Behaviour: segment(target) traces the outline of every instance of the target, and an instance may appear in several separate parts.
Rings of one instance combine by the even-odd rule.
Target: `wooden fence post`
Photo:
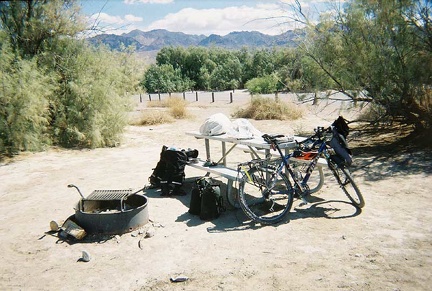
[[[212,92],[212,103],[214,103],[214,92]]]
[[[195,96],[196,94],[196,101],[198,101],[198,92],[197,90]]]
[[[233,92],[230,92],[230,103],[233,103]]]

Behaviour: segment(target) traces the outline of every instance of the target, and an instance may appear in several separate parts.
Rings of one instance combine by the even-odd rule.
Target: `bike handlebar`
[[[299,146],[300,146],[305,143],[315,139],[321,140],[323,137],[325,133],[329,133],[333,132],[331,127],[325,128],[321,126],[318,126],[318,127],[314,129],[315,133],[315,134],[309,137],[303,141],[302,142],[298,142],[296,141]],[[272,145],[272,147],[273,147],[277,146],[278,142],[277,143],[277,138],[284,137],[284,135],[273,135],[266,134],[262,135],[262,137],[266,142]]]
[[[276,144],[277,142],[277,138],[284,137],[284,135],[273,135],[265,134],[262,136],[265,141],[270,144]]]

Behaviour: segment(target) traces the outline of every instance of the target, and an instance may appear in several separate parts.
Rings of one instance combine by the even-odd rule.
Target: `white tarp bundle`
[[[253,126],[248,120],[244,119],[236,119],[232,121],[225,115],[221,113],[217,113],[207,118],[200,128],[200,134],[211,136],[216,135],[227,134],[236,138],[241,139],[249,139],[262,136],[262,133]]]
[[[224,134],[230,132],[232,127],[231,122],[227,116],[221,113],[217,113],[207,118],[200,128],[200,133],[204,135],[211,136]]]

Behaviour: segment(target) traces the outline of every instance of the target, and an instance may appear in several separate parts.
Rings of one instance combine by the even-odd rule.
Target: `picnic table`
[[[268,157],[271,155],[280,155],[276,153],[271,153],[271,145],[266,142],[262,137],[246,138],[240,138],[229,134],[215,135],[204,135],[197,131],[193,131],[185,133],[196,138],[204,140],[205,144],[205,152],[206,160],[199,159],[193,162],[188,162],[187,166],[199,169],[205,171],[207,176],[213,174],[227,178],[227,193],[226,191],[227,200],[232,206],[236,206],[235,198],[232,194],[233,183],[242,177],[237,168],[228,166],[227,159],[235,148],[248,152],[254,158],[259,158]],[[287,137],[286,140],[282,140],[279,146],[287,154],[297,146],[296,140],[299,141],[305,139],[302,137]],[[222,155],[216,159],[212,154],[210,143],[210,141],[220,142]],[[324,162],[321,158],[317,166],[318,166],[320,177],[318,185],[310,191],[318,191],[322,186],[324,177],[322,171],[322,166]],[[227,150],[227,144],[229,147]]]

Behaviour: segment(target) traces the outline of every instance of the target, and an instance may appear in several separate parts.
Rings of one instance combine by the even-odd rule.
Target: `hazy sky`
[[[293,20],[297,16],[292,8],[295,4],[295,0],[81,0],[81,4],[84,14],[88,16],[91,24],[97,22],[99,27],[107,33],[121,34],[136,29],[147,31],[155,29],[164,29],[175,32],[182,32],[190,34],[202,34],[207,35],[214,34],[225,35],[233,31],[257,31],[268,34],[274,35],[282,33],[290,29],[301,27],[300,23]],[[344,0],[300,0],[302,11],[307,14],[310,19],[317,19],[320,12],[329,12],[342,4]]]

